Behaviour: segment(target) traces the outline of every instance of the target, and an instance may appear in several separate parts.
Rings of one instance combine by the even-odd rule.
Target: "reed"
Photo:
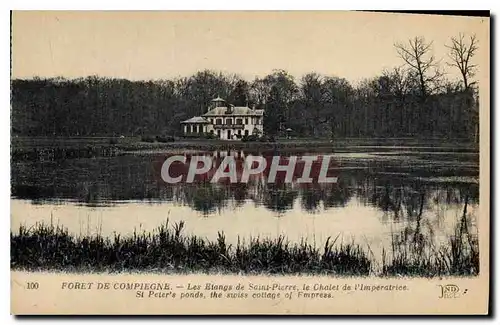
[[[261,238],[251,238],[247,244],[240,241],[234,246],[227,243],[224,233],[220,232],[216,241],[209,241],[197,236],[183,235],[184,223],[180,222],[171,226],[167,222],[152,232],[135,232],[128,237],[117,234],[110,238],[98,234],[77,236],[70,234],[68,230],[58,225],[38,224],[31,228],[20,226],[18,233],[11,233],[11,268],[29,270],[58,270],[90,272],[150,271],[197,272],[211,273],[215,272],[249,274],[314,274],[351,275],[367,275],[371,269],[371,262],[360,246],[353,244],[336,245],[328,239],[321,251],[302,240],[299,244],[292,244],[284,236],[275,239]]]
[[[136,232],[128,236],[117,234],[111,237],[104,237],[99,234],[73,235],[61,226],[52,224],[37,224],[30,228],[21,225],[17,233],[11,232],[11,269],[35,271],[39,270],[81,272],[120,272],[124,271],[145,272],[264,274],[317,274],[337,276],[415,276],[428,277],[452,275],[470,276],[479,274],[479,256],[477,236],[471,235],[467,223],[465,211],[453,234],[438,248],[415,228],[411,233],[407,228],[399,234],[393,234],[393,243],[391,251],[382,251],[382,269],[378,266],[377,259],[369,248],[365,249],[354,243],[337,243],[337,239],[328,238],[323,246],[317,248],[303,240],[298,243],[291,243],[283,236],[274,239],[255,237],[245,243],[240,240],[234,245],[228,244],[224,232],[219,232],[216,240],[210,241],[197,236],[184,234],[184,222],[171,225],[167,222],[151,232]]]
[[[416,224],[413,228],[407,227],[398,234],[392,234],[392,239],[391,256],[387,263],[387,255],[385,251],[383,253],[383,261],[382,274],[389,276],[399,275],[422,276],[428,277],[449,275],[456,276],[470,276],[479,274],[479,246],[477,234],[472,234],[469,225],[470,219],[467,214],[468,198],[466,196],[463,213],[460,219],[456,224],[454,228],[454,232],[448,236],[442,245],[436,247],[434,241],[424,235],[421,230],[421,223],[422,213],[418,214]]]

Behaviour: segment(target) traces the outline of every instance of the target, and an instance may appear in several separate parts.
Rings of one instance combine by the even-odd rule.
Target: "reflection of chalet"
[[[201,135],[209,133],[215,134],[219,138],[225,140],[241,139],[243,135],[261,135],[263,131],[263,110],[246,107],[238,107],[227,103],[219,97],[211,101],[211,107],[206,113],[201,116],[197,116],[181,122],[183,126],[183,131],[186,136],[193,135]]]

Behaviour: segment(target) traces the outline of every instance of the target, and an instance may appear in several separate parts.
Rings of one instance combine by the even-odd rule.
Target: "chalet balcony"
[[[215,126],[214,124],[214,129],[244,129],[244,125],[242,124],[216,124]]]

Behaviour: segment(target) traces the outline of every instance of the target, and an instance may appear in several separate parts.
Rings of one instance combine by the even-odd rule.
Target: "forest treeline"
[[[286,129],[291,128],[294,135],[308,137],[439,137],[471,139],[477,140],[478,124],[478,94],[472,78],[475,66],[469,62],[478,46],[473,36],[469,41],[462,35],[452,39],[450,47],[450,66],[459,70],[463,80],[448,80],[442,70],[442,65],[432,55],[432,44],[419,36],[395,47],[404,64],[391,70],[385,70],[378,76],[364,80],[354,85],[342,77],[323,75],[314,72],[295,78],[284,70],[276,70],[266,76],[249,81],[237,75],[208,70],[198,72],[191,76],[164,80],[136,81],[95,76],[69,80],[64,78],[11,80],[11,102],[12,134],[26,136],[105,136],[157,134],[181,135],[180,121],[205,113],[212,98],[220,96],[237,106],[247,105],[264,109],[264,127],[267,134],[278,135]],[[475,50],[467,56],[466,50]]]

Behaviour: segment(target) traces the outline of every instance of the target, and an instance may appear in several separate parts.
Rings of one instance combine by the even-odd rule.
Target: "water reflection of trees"
[[[346,205],[352,197],[353,192],[347,184],[342,180],[341,178],[337,184],[315,184],[302,188],[300,192],[301,204],[302,209],[311,213],[317,212],[321,208],[326,209],[334,207],[342,207]]]
[[[267,184],[265,190],[262,191],[262,201],[256,203],[264,205],[268,209],[275,212],[283,212],[292,209],[295,201],[298,195],[298,192],[292,188],[291,184]]]
[[[479,196],[479,185],[469,183],[432,183],[419,181],[406,177],[354,171],[345,171],[340,174],[338,184],[267,184],[262,180],[254,180],[246,184],[214,184],[210,183],[198,184],[181,184],[169,185],[159,180],[149,158],[141,156],[125,156],[114,158],[112,163],[107,159],[80,159],[62,161],[57,164],[51,163],[23,165],[13,165],[12,178],[12,195],[16,197],[35,200],[52,199],[75,199],[89,204],[114,200],[138,200],[154,202],[168,201],[188,206],[195,210],[208,214],[252,202],[274,212],[280,213],[294,208],[296,202],[304,212],[313,213],[325,209],[345,206],[354,198],[363,205],[374,206],[396,218],[403,216],[414,219],[419,213],[419,206],[423,198],[424,209],[434,206],[460,204],[468,197],[470,203],[477,203]]]

